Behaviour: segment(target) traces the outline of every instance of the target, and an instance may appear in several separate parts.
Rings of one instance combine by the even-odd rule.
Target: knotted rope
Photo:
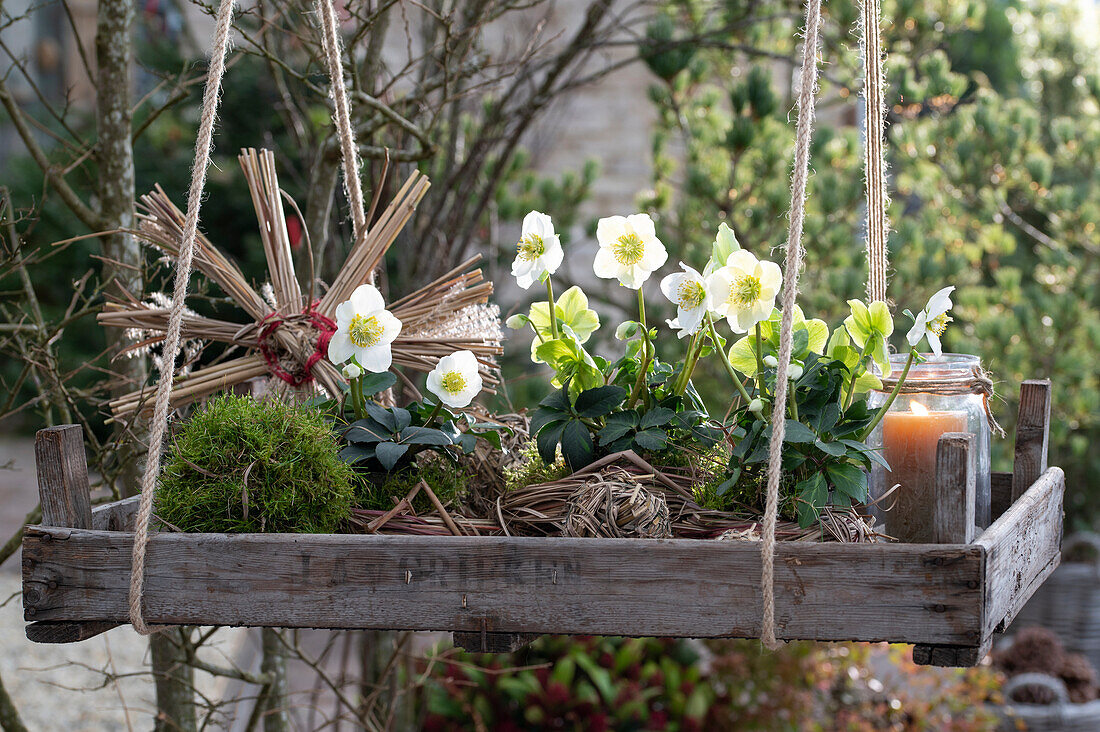
[[[792,199],[786,250],[781,310],[780,341],[777,370],[777,378],[772,411],[772,432],[769,445],[768,478],[761,552],[762,556],[762,588],[763,610],[761,640],[766,647],[774,650],[778,645],[775,635],[774,560],[782,451],[785,434],[786,401],[788,389],[787,376],[790,364],[792,348],[793,314],[804,253],[802,239],[811,138],[815,111],[815,98],[817,86],[817,55],[821,0],[808,0],[806,7],[805,33],[799,91],[794,164],[791,187]]]
[[[147,636],[151,631],[144,620],[143,601],[148,534],[156,485],[160,474],[162,446],[168,429],[170,397],[174,381],[174,365],[180,351],[185,302],[194,254],[200,210],[213,144],[213,134],[230,40],[234,0],[219,0],[210,62],[205,83],[201,118],[195,145],[195,155],[188,197],[187,211],[175,266],[172,304],[166,332],[152,419],[148,455],[142,480],[140,501],[136,517],[129,597],[129,616],[134,630]],[[366,219],[359,176],[359,160],[350,115],[341,59],[341,45],[333,0],[317,0],[317,6],[321,20],[323,45],[335,109],[334,118],[340,139],[344,176],[356,241],[366,232]],[[327,347],[326,331],[334,326],[329,319],[312,312],[312,305],[305,316],[320,333],[317,350],[306,366],[306,374],[324,352],[321,342]],[[283,322],[298,318],[292,315],[289,319],[273,320],[270,327],[261,332],[261,343]],[[275,357],[274,373],[285,381],[287,377],[280,375]],[[313,314],[324,319],[315,321]]]
[[[213,144],[212,137],[219,103],[235,0],[220,0],[210,63],[205,84],[201,118],[195,146],[195,157],[188,196],[187,211],[175,269],[172,303],[165,339],[153,414],[147,459],[143,475],[138,512],[136,516],[129,596],[129,617],[134,628],[139,634],[147,635],[151,632],[144,620],[142,607],[148,531],[155,489],[160,474],[161,450],[168,427],[170,395],[173,386],[175,361],[180,351],[180,337],[186,297],[193,259],[201,203]]]
[[[1006,434],[993,415],[989,402],[994,395],[994,383],[991,377],[980,365],[975,365],[969,374],[962,374],[958,376],[933,379],[905,380],[898,389],[898,394],[931,393],[937,395],[954,395],[973,394],[982,396],[984,412],[991,431],[1004,438]],[[883,392],[889,392],[898,387],[898,375],[881,378]]]
[[[868,269],[867,292],[869,301],[886,300],[887,268],[887,238],[889,231],[887,212],[889,201],[886,184],[884,142],[885,102],[884,59],[881,46],[880,27],[880,0],[863,0],[861,4],[860,35],[860,48],[864,70],[865,122],[864,164],[866,191],[866,253]]]

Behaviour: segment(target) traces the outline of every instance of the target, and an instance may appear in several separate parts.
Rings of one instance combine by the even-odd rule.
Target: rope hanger
[[[174,273],[173,295],[153,411],[148,455],[142,479],[140,501],[136,517],[129,598],[129,618],[135,630],[144,636],[152,632],[144,621],[143,600],[147,548],[155,488],[161,470],[161,452],[169,422],[169,399],[174,381],[174,365],[181,347],[181,330],[199,220],[199,212],[213,145],[213,134],[230,40],[234,0],[220,0],[197,137],[184,226]],[[775,403],[785,405],[792,344],[793,312],[804,253],[802,242],[806,188],[817,85],[817,61],[821,0],[807,0],[800,83],[790,219],[786,248]],[[887,230],[884,155],[882,147],[883,85],[881,43],[879,35],[880,0],[863,0],[860,30],[865,79],[867,133],[864,159],[867,188],[867,224],[868,294],[871,299],[885,299]],[[316,0],[336,125],[340,139],[344,181],[356,240],[364,233],[367,225],[360,179],[360,160],[351,121],[341,58],[342,49],[333,0]],[[767,648],[776,649],[774,581],[775,533],[781,465],[781,452],[785,429],[784,409],[774,419],[769,448],[767,497],[763,531],[761,577],[763,605],[761,640]]]
[[[804,254],[802,242],[806,183],[817,87],[817,55],[821,0],[807,0],[805,34],[800,82],[790,218],[786,250],[781,309],[780,342],[774,405],[786,405],[793,336],[793,313]],[[861,47],[865,75],[866,139],[864,162],[867,187],[866,245],[868,266],[868,295],[870,300],[885,300],[886,272],[887,198],[885,194],[883,136],[883,82],[879,0],[864,0],[861,5]],[[762,611],[761,640],[768,649],[776,649],[774,579],[775,537],[786,413],[784,406],[772,411],[772,432],[769,444],[768,475],[762,543]]]

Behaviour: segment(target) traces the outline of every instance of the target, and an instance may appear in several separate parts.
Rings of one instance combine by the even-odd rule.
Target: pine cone
[[[1063,666],[1066,656],[1062,643],[1054,633],[1042,627],[1028,627],[1017,633],[1011,647],[995,655],[994,660],[995,664],[1011,676],[1022,673],[1031,672],[1044,673],[1053,676],[1058,676]]]
[[[1070,700],[1075,703],[1085,703],[1097,699],[1100,694],[1098,687],[1097,672],[1087,658],[1080,654],[1066,654],[1059,674],[1065,683],[1069,694]]]

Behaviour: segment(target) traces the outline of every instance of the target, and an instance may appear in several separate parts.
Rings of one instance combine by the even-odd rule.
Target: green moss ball
[[[332,533],[349,514],[354,494],[353,469],[337,457],[338,445],[327,420],[316,411],[273,401],[259,401],[249,397],[227,395],[216,397],[184,423],[173,438],[155,502],[156,515],[171,526],[187,532],[232,533]]]

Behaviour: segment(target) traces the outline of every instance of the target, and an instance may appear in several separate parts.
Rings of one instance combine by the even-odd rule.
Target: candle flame
[[[923,416],[927,416],[929,414],[929,410],[922,404],[914,400],[910,402],[910,408],[912,412],[917,415]]]

